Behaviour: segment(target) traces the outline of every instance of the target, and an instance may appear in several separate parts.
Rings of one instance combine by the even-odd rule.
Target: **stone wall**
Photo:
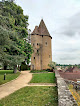
[[[80,83],[69,80],[64,79],[67,84],[72,84],[74,89],[79,90],[80,90]]]
[[[51,62],[49,61],[52,61],[52,57],[51,42],[51,37],[50,36],[46,36],[42,35],[44,36],[38,35],[31,35],[31,46],[33,47],[33,51],[35,52],[32,53],[31,60],[31,70],[40,70],[45,69],[49,69],[51,68],[47,65]]]
[[[63,78],[62,78],[57,70],[55,70],[55,74],[57,83],[58,91],[58,106],[78,106],[70,91],[69,90],[67,85]]]

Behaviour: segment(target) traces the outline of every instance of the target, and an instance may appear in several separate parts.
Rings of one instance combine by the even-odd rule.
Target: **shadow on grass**
[[[8,74],[13,74],[13,70],[0,70],[0,75],[4,75],[5,73]]]

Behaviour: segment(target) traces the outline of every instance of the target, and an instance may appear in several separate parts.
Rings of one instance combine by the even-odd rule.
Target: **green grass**
[[[48,69],[46,70],[32,70],[29,72],[34,73],[43,73],[54,72],[52,70]]]
[[[32,70],[29,72],[34,73],[45,73],[43,72],[48,73],[48,71],[44,70]]]
[[[55,87],[26,87],[24,88],[23,88],[15,92],[7,97],[3,98],[5,99],[0,100],[0,106],[58,106],[58,104],[57,97],[58,99],[57,94],[57,88]]]
[[[10,81],[16,78],[21,74],[18,72],[15,74],[14,75],[13,70],[0,70],[0,85]],[[4,80],[4,75],[6,72],[6,80]]]
[[[55,83],[55,73],[41,73],[39,74],[33,74],[32,81],[31,79],[30,83]]]

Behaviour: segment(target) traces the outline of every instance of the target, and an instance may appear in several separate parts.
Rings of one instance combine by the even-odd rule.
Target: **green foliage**
[[[18,36],[21,38],[27,37],[28,33],[27,31],[28,21],[28,16],[23,15],[23,11],[21,7],[16,5],[15,3],[6,1],[3,3],[1,4],[3,4],[2,8],[0,8],[1,13],[0,16],[0,25],[1,25],[6,28],[9,29],[16,31]]]
[[[47,65],[53,69],[56,69],[56,62],[51,61],[51,62]]]
[[[30,67],[28,65],[27,66],[25,62],[22,62],[21,66],[21,70],[30,70]]]
[[[27,38],[28,34],[28,28],[27,30],[28,22],[28,16],[25,16],[23,13],[23,11],[21,7],[16,5],[15,3],[6,1],[4,2],[0,2],[1,7],[0,10],[0,51],[1,49],[0,54],[0,61],[7,65],[9,64],[13,66],[16,66],[17,64],[20,65],[22,61],[26,60],[25,59],[25,57],[28,64],[29,64],[32,51],[32,48],[30,44],[26,43],[27,42],[23,39],[26,38]],[[29,58],[26,58],[27,57]]]
[[[53,69],[46,69],[46,71],[51,72],[53,72]]]
[[[0,65],[0,68],[2,68],[2,65]]]
[[[80,64],[74,64],[76,65],[68,64],[56,64],[56,66],[61,66],[65,68],[65,67],[69,67],[67,68],[72,67],[76,67],[80,68]]]
[[[10,44],[8,43],[9,39],[8,31],[1,26],[0,27],[0,47],[2,45],[3,46],[8,44],[6,43]]]

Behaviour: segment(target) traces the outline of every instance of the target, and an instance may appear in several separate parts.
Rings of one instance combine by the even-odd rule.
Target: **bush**
[[[30,66],[26,65],[25,62],[22,62],[20,69],[24,71],[25,70],[30,70]]]
[[[53,69],[46,69],[46,71],[51,72],[53,72]]]
[[[31,70],[31,73],[42,73],[53,72],[53,69],[48,69],[44,70]]]

